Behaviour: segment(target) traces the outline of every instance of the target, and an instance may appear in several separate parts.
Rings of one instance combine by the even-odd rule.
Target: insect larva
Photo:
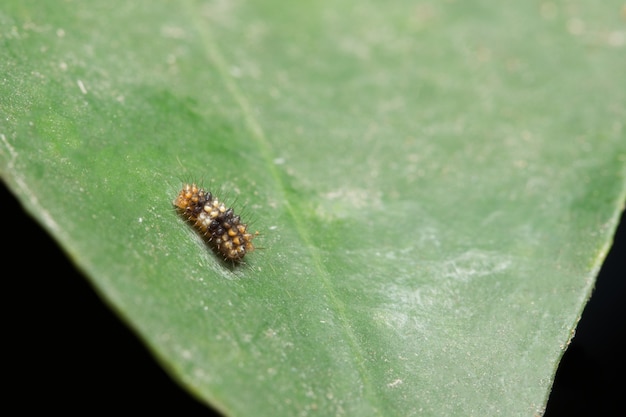
[[[205,238],[215,251],[226,260],[240,262],[247,253],[255,250],[252,240],[258,233],[250,234],[246,223],[242,223],[240,216],[235,214],[232,208],[227,208],[224,203],[219,201],[212,193],[200,188],[195,184],[185,184],[173,203],[181,215]]]

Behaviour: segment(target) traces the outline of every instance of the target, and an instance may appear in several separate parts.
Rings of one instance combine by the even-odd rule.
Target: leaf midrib
[[[227,69],[229,68],[207,25],[203,23],[200,14],[194,12],[192,2],[188,1],[186,5],[188,13],[201,38],[208,61],[213,62],[226,88],[242,111],[244,118],[245,124],[250,131],[252,139],[257,143],[266,167],[269,167],[270,172],[290,216],[293,220],[297,234],[299,235],[310,255],[323,287],[338,317],[342,329],[351,351],[354,364],[368,393],[365,397],[370,400],[374,398],[379,399],[376,391],[371,384],[372,379],[369,371],[363,364],[365,363],[363,350],[359,344],[347,317],[345,305],[337,296],[331,281],[329,271],[325,268],[320,254],[312,240],[303,218],[293,206],[287,196],[285,184],[273,161],[273,155],[272,148],[260,124],[253,114],[251,106]],[[384,408],[376,405],[373,409],[380,410]]]

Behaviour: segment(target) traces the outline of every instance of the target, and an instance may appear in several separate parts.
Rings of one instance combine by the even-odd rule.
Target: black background
[[[4,407],[16,414],[52,412],[91,414],[95,411],[106,413],[171,413],[188,416],[206,416],[217,415],[180,388],[160,367],[137,338],[101,300],[56,244],[23,210],[12,195],[0,182],[0,202],[5,223],[3,234],[3,282],[9,286],[3,292],[5,300],[5,332],[2,338],[5,346]],[[625,284],[626,224],[623,215],[614,244],[599,275],[594,293],[585,310],[572,343],[564,356],[558,371],[545,417],[626,415],[624,404],[624,347],[620,345],[626,321]]]

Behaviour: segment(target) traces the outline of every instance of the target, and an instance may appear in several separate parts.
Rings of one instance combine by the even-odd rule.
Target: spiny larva
[[[242,222],[240,216],[235,214],[232,208],[228,207],[210,192],[203,189],[193,184],[185,184],[173,203],[182,217],[191,224],[205,238],[215,251],[226,260],[240,262],[247,253],[255,250],[252,240],[258,233],[249,233],[247,224]]]

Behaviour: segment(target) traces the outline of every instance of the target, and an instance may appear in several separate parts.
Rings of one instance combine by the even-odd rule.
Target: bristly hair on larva
[[[185,184],[173,203],[180,215],[195,228],[224,260],[238,263],[242,261],[245,255],[255,249],[252,240],[258,233],[249,233],[247,224],[242,222],[240,216],[235,214],[232,208],[228,207],[210,192],[198,187],[195,183]]]

